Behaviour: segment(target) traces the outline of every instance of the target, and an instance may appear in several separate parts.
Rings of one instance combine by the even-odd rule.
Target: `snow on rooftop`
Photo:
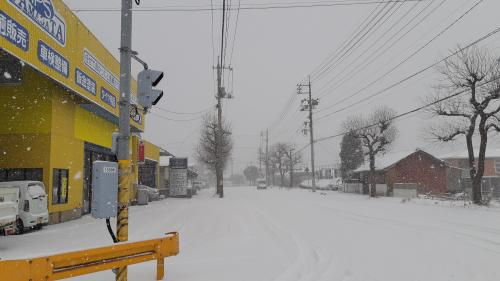
[[[442,155],[438,158],[443,159],[460,159],[462,158],[467,159],[468,157],[468,152],[466,149],[461,151],[456,151]],[[489,158],[500,158],[500,148],[487,148],[486,153],[486,157]],[[474,149],[475,157],[478,157],[479,149],[480,148],[476,148]]]
[[[376,170],[382,169],[387,167],[399,161],[409,155],[415,152],[417,150],[404,150],[406,151],[390,152],[383,155],[377,155],[375,158],[375,166]],[[365,163],[357,169],[356,168],[355,172],[366,171],[370,170],[370,164],[368,159],[365,159]]]

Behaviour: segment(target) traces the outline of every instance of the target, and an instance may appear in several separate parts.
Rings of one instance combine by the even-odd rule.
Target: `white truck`
[[[16,189],[18,193],[16,227],[16,233],[21,234],[27,229],[36,228],[40,228],[44,225],[48,224],[49,216],[48,212],[47,197],[43,183],[38,181],[12,181],[8,182],[0,182],[0,191]]]
[[[0,235],[3,234],[7,235],[14,234],[18,212],[19,192],[18,188],[13,187],[11,188],[0,188]]]

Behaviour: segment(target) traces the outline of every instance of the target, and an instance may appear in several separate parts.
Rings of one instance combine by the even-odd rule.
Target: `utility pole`
[[[118,206],[117,223],[117,238],[119,242],[124,242],[128,240],[128,211],[130,184],[130,178],[131,171],[129,145],[130,135],[130,106],[131,84],[131,65],[132,43],[132,0],[122,0],[121,17],[121,34],[120,57],[120,91],[121,95],[119,103],[119,135],[117,141],[117,156],[119,168]],[[116,281],[127,281],[127,266],[122,266],[116,272]]]
[[[268,129],[266,129],[266,145],[265,160],[265,164],[266,174],[265,172],[266,180],[266,185],[269,185],[269,162],[268,149],[269,137],[268,133]]]
[[[294,154],[293,152],[294,148],[292,147],[290,147],[289,155],[290,155],[290,186],[292,189],[293,185],[293,180],[294,164]]]
[[[315,180],[315,172],[314,149],[314,145],[313,122],[313,111],[319,103],[318,99],[312,99],[312,90],[310,76],[308,78],[308,84],[301,84],[297,85],[297,94],[308,94],[308,98],[303,100],[302,101],[301,111],[309,110],[309,117],[308,115],[309,122],[307,122],[310,128],[302,130],[305,132],[309,131],[310,141],[311,159],[312,181],[312,190],[314,193],[316,189]],[[308,86],[308,93],[302,93],[302,87]]]
[[[262,140],[263,134],[261,130],[260,135],[259,152],[259,174],[261,174],[262,170],[261,172],[262,166]]]

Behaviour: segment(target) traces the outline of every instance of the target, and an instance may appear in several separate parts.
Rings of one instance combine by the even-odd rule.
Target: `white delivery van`
[[[16,221],[18,213],[19,195],[19,189],[14,187],[10,188],[6,187],[0,189],[0,234],[8,234],[6,235],[13,234],[15,231]]]
[[[48,214],[47,195],[43,183],[38,181],[13,181],[9,182],[0,182],[0,189],[7,188],[16,188],[19,190],[18,213],[16,224],[16,232],[21,233],[30,228],[40,228],[44,225],[48,224]]]

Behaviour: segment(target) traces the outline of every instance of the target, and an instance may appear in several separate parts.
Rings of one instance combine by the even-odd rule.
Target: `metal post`
[[[130,136],[130,114],[131,72],[132,28],[132,0],[122,0],[121,19],[121,35],[120,58],[120,99],[119,106],[120,110],[119,123],[119,136],[117,142],[118,146],[117,157],[119,165],[119,179],[118,200],[119,205],[117,217],[117,237],[119,242],[123,242],[128,240],[128,211],[130,184],[130,178],[131,171],[129,146]],[[127,281],[127,266],[118,268],[116,275],[116,281]]]
[[[309,77],[308,85],[309,89],[309,122],[310,143],[311,153],[311,158],[312,178],[312,190],[314,193],[316,188],[315,183],[315,177],[314,150],[314,146],[313,125],[313,107],[312,94],[310,76]]]

